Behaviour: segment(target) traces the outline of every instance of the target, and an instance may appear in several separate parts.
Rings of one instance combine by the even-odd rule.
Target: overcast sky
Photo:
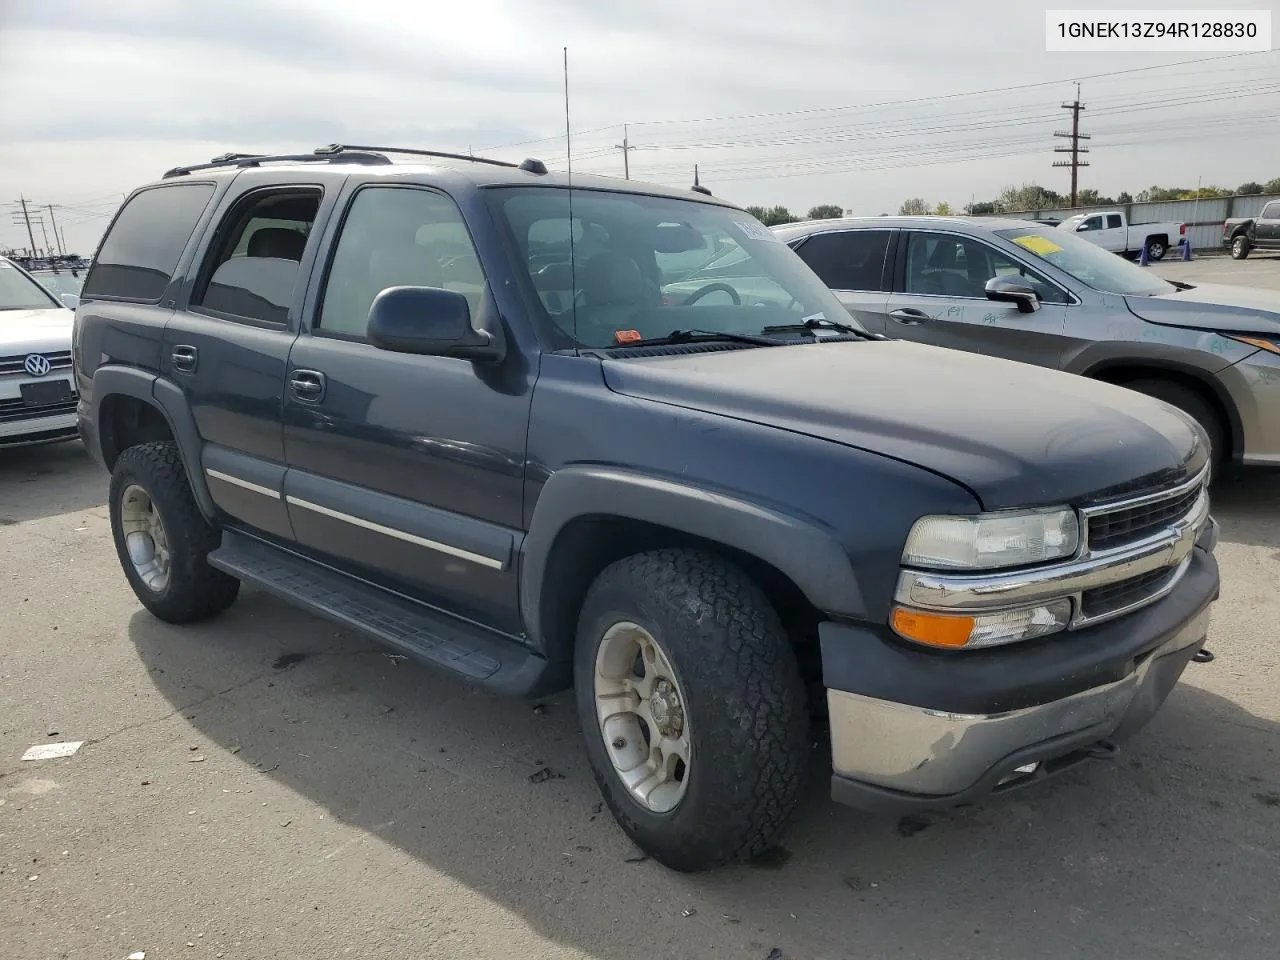
[[[1053,169],[1053,132],[1070,124],[1061,102],[1072,99],[1080,77],[1092,152],[1080,183],[1110,193],[1169,183],[1235,185],[1280,176],[1280,53],[1273,52],[1167,67],[1214,54],[1046,54],[1044,10],[1090,4],[1045,0],[788,0],[472,0],[428,3],[379,0],[0,0],[0,202],[0,245],[28,245],[7,204],[20,195],[54,208],[71,247],[88,255],[122,194],[173,166],[231,151],[291,151],[336,141],[488,151],[508,159],[535,154],[558,166],[564,161],[561,47],[569,47],[575,169],[622,175],[622,123],[629,122],[632,178],[691,184],[694,163],[713,192],[744,204],[782,203],[800,211],[828,201],[867,215],[893,211],[909,195],[960,205],[992,196],[1007,184],[1031,180],[1065,192],[1067,172]],[[1280,0],[1238,0],[1229,6],[1280,10]],[[1216,8],[1228,0],[1201,0],[1187,7]],[[1172,6],[1127,0],[1128,8]]]

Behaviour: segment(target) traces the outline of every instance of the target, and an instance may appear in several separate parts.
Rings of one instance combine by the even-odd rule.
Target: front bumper
[[[51,442],[74,438],[77,434],[77,419],[74,411],[61,414],[0,422],[0,446],[14,446],[35,443]]]
[[[1108,623],[1023,644],[963,654],[912,648],[883,631],[824,622],[820,627],[831,729],[834,798],[867,811],[891,811],[950,806],[1028,782],[1114,750],[1114,746],[1144,726],[1157,711],[1204,640],[1212,604],[1218,595],[1218,568],[1211,551],[1217,527],[1209,527],[1192,553],[1188,571],[1172,594],[1144,609]]]

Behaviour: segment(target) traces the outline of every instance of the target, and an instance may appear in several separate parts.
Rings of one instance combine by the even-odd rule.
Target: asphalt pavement
[[[931,817],[869,818],[830,802],[822,760],[813,762],[809,796],[782,844],[762,862],[688,877],[641,860],[599,803],[568,697],[535,704],[489,696],[250,590],[223,617],[192,628],[167,627],[141,610],[117,565],[104,508],[107,478],[74,443],[0,454],[0,958],[111,960],[144,950],[147,958],[595,958],[599,960],[869,958],[1274,958],[1280,955],[1280,657],[1275,636],[1280,617],[1280,478],[1261,476],[1227,484],[1216,496],[1224,590],[1207,641],[1217,660],[1192,666],[1152,724],[1113,761],[1096,763],[998,800]],[[1151,268],[1170,278],[1280,286],[1280,258],[1168,262]],[[72,757],[23,763],[26,748],[51,741],[85,741]]]

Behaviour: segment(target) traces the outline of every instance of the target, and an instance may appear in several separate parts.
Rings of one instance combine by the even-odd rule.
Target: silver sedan
[[[928,217],[879,217],[806,222],[775,228],[775,234],[794,249],[832,290],[859,324],[874,333],[1056,368],[1122,385],[1166,401],[1192,416],[1202,425],[1219,463],[1280,467],[1280,294],[1254,288],[1169,282],[1068,233],[1023,220]]]

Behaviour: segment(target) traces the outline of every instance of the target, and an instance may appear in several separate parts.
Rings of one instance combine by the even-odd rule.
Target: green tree
[[[902,216],[911,216],[928,215],[932,213],[932,209],[923,198],[916,197],[904,201],[901,205],[898,212]]]
[[[1096,189],[1090,188],[1085,189],[1078,191],[1078,204],[1084,207],[1113,205],[1117,203],[1115,199],[1101,195]]]
[[[1116,202],[1117,204],[1124,205],[1132,204],[1134,201],[1132,195],[1126,191],[1122,191],[1117,195]]]
[[[987,201],[982,202],[974,202],[965,205],[965,212],[972,216],[991,215],[997,213],[997,206],[995,202]]]
[[[839,218],[843,216],[844,212],[841,206],[833,204],[822,204],[812,207],[808,212],[808,219],[815,220]]]
[[[753,206],[745,207],[746,211],[767,226],[772,226],[799,221],[799,217],[793,214],[785,206],[778,205],[771,207]]]
[[[1269,194],[1280,194],[1280,177],[1267,181],[1264,185],[1264,193]]]
[[[1235,192],[1239,195],[1258,195],[1264,193],[1264,188],[1262,184],[1254,181],[1249,181],[1238,186]]]
[[[938,216],[951,216],[955,214],[947,201],[940,201],[934,209],[934,214]]]
[[[1003,189],[995,202],[999,212],[1039,211],[1059,206],[1063,201],[1062,196],[1054,191],[1032,183],[1025,183],[1019,186],[1012,185]]]

